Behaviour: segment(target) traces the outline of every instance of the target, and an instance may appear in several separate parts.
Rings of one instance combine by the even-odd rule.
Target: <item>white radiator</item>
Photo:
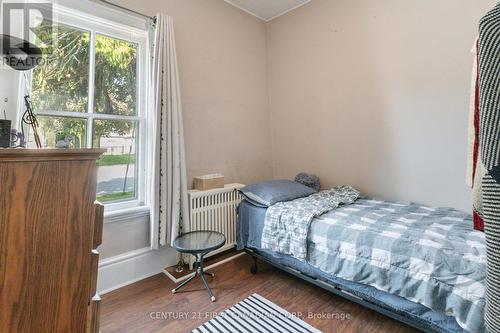
[[[234,183],[236,184],[228,184],[223,188],[214,189],[205,191],[191,190],[188,192],[190,221],[187,232],[204,230],[217,231],[223,233],[226,238],[226,242],[225,246],[218,250],[211,253],[209,256],[225,251],[232,248],[236,245],[236,222],[237,218],[236,209],[241,200],[241,196],[238,190],[246,185]],[[189,263],[191,269],[194,262],[194,256],[189,256]]]

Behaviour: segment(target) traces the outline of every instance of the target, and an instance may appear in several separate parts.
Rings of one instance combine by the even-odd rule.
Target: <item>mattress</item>
[[[332,285],[344,290],[379,306],[406,317],[420,327],[428,327],[438,332],[455,333],[466,333],[458,324],[454,318],[432,310],[422,305],[377,289],[371,286],[342,279],[322,271],[305,262],[296,259],[290,256],[268,251],[262,249],[261,242],[262,234],[264,227],[266,208],[257,207],[243,200],[238,208],[237,241],[238,249],[250,248],[272,261],[299,271],[311,277],[317,278],[327,282]]]

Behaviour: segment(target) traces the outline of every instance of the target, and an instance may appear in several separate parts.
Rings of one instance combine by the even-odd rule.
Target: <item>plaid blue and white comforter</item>
[[[307,234],[307,261],[313,266],[325,272],[350,281],[366,284],[424,305],[433,310],[455,317],[459,325],[469,332],[484,332],[485,289],[486,269],[486,252],[484,234],[473,230],[471,216],[453,209],[427,207],[416,204],[404,204],[362,199],[358,199],[354,204],[341,206],[313,219]],[[269,219],[266,215],[266,226]]]
[[[265,222],[262,239],[262,248],[285,254],[291,255],[300,260],[305,260],[307,255],[307,240],[311,223],[314,218],[335,208],[343,204],[352,204],[359,197],[360,193],[350,186],[342,186],[331,189],[315,193],[307,197],[301,198],[291,201],[277,203],[267,209]]]

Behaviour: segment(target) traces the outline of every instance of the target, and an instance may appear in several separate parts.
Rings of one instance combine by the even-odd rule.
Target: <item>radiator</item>
[[[226,243],[221,249],[211,252],[207,257],[227,250],[233,248],[236,244],[236,222],[237,218],[236,209],[241,200],[241,195],[237,190],[245,186],[244,185],[235,183],[236,184],[228,184],[223,188],[214,189],[205,191],[192,190],[188,192],[190,221],[187,232],[204,230],[217,231],[223,233],[226,238]],[[189,256],[188,260],[191,270],[195,260],[193,256]]]

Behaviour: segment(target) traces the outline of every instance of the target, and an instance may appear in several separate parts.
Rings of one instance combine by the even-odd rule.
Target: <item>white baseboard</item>
[[[113,257],[101,260],[99,264],[98,285],[98,292],[102,295],[117,289],[149,277],[157,274],[163,272],[164,268],[173,265],[177,262],[177,254],[175,250],[171,248],[157,250],[153,250],[148,247],[129,252]]]

